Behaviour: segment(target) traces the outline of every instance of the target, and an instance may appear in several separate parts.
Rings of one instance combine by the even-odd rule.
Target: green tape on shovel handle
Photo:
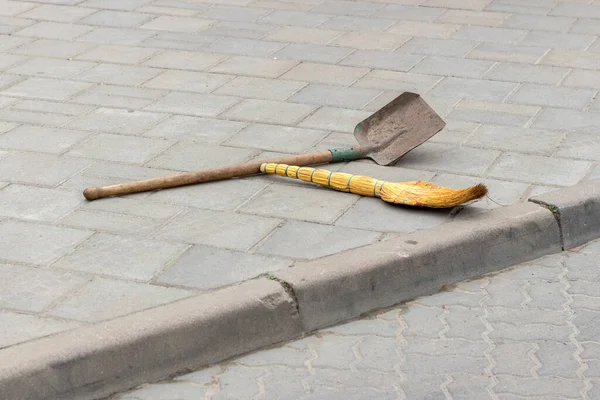
[[[350,161],[363,158],[365,156],[360,152],[352,148],[348,148],[346,149],[330,149],[332,156],[332,162],[337,162]]]

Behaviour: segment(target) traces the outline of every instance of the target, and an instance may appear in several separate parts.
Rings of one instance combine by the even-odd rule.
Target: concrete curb
[[[293,268],[277,271],[269,278],[261,278],[123,317],[16,345],[0,351],[0,392],[5,400],[68,399],[97,399],[152,381],[212,364],[277,343],[291,340],[311,331],[357,317],[364,313],[437,292],[444,286],[577,246],[600,236],[600,180],[585,183],[534,198],[527,202],[506,207],[463,220],[297,265]]]

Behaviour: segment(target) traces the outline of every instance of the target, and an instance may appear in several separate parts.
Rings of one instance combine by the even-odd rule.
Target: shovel
[[[102,187],[91,187],[84,190],[83,194],[88,201],[106,197],[163,189],[257,174],[261,174],[261,166],[264,162],[301,166],[348,161],[365,158],[370,158],[380,165],[389,165],[395,163],[401,157],[433,136],[444,127],[445,123],[425,101],[416,93],[404,92],[378,111],[361,122],[355,128],[354,133],[359,145],[350,148],[329,150],[299,155],[294,155],[267,161],[254,161],[232,166],[189,172],[166,177],[162,177]]]

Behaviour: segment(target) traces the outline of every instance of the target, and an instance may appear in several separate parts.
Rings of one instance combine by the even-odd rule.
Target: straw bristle
[[[451,208],[480,198],[486,195],[488,191],[486,186],[482,184],[478,184],[472,187],[461,189],[452,189],[439,186],[427,182],[417,181],[412,182],[394,183],[385,183],[380,193],[382,200],[392,203],[434,208]]]
[[[451,208],[470,201],[478,199],[486,195],[488,191],[485,185],[480,184],[464,189],[452,189],[439,186],[423,181],[416,181],[395,183],[379,180],[369,177],[306,167],[291,166],[283,164],[264,163],[261,167],[261,172],[269,174],[275,174],[313,183],[340,191],[348,192],[364,196],[379,197],[384,201],[391,203],[432,208]]]

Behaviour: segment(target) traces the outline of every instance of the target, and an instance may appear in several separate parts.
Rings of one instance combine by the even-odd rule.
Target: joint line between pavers
[[[563,232],[563,228],[561,222],[561,218],[560,209],[555,205],[544,202],[540,200],[534,199],[529,199],[528,201],[541,206],[541,207],[545,208],[552,213],[557,223],[559,229],[560,243],[561,247],[561,251],[565,251],[564,239]]]

